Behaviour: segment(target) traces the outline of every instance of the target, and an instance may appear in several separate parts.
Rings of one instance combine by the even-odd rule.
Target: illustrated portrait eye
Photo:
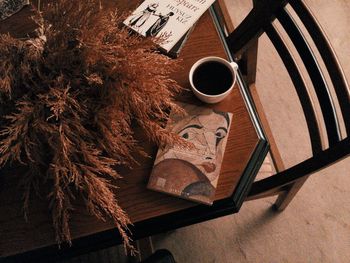
[[[183,138],[188,139],[189,137],[189,136],[188,132],[184,133],[182,136]]]
[[[193,140],[196,135],[196,131],[190,128],[188,129],[186,129],[180,132],[179,135],[183,138],[190,141]]]
[[[193,140],[194,136],[195,137],[197,133],[198,135],[198,130],[202,129],[203,127],[199,125],[189,125],[184,128],[178,133],[181,137],[187,140]]]
[[[225,133],[225,132],[221,130],[222,131],[217,131],[215,135],[216,135],[216,137],[220,139],[224,138],[226,134]]]
[[[227,133],[227,129],[223,127],[219,127],[221,128],[218,128],[215,134],[216,138],[216,145],[218,145],[222,139],[226,137]]]

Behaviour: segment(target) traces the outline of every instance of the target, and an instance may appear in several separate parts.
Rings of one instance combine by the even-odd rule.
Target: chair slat
[[[294,166],[276,174],[267,178],[254,182],[252,186],[251,190],[247,197],[250,199],[254,199],[254,196],[259,196],[263,193],[267,192],[271,193],[274,189],[278,192],[283,186],[288,185],[296,181],[305,176],[309,175],[318,171],[330,165],[347,157],[349,157],[350,153],[350,137],[348,137],[337,143],[331,148],[327,149],[320,153]]]
[[[340,130],[338,121],[333,101],[327,84],[317,61],[301,30],[297,25],[294,20],[286,9],[282,8],[277,14],[277,18],[280,22],[289,36],[296,48],[301,57],[312,82],[317,96],[319,101],[325,124],[328,138],[329,145],[331,146],[341,140]]]
[[[254,0],[254,7],[241,23],[239,25],[226,39],[227,43],[230,47],[231,52],[234,57],[241,55],[250,45],[252,43],[263,33],[263,27],[272,22],[276,18],[275,15],[276,10],[286,5],[288,1],[284,0],[266,0],[262,1]]]
[[[259,20],[256,19],[257,14],[257,10],[253,9],[245,18],[233,32],[229,34],[226,40],[231,52],[234,57],[241,55],[249,46],[249,45],[263,33],[263,30]]]
[[[267,35],[273,44],[280,56],[290,76],[293,83],[301,104],[305,117],[308,128],[313,154],[315,154],[322,151],[322,143],[320,133],[316,116],[314,108],[308,92],[307,87],[298,67],[295,61],[280,35],[273,26],[271,23],[270,25],[266,26],[265,29]]]
[[[310,10],[303,1],[297,0],[290,0],[290,4],[297,14],[301,20],[308,31],[318,49],[321,56],[328,71],[334,87],[339,103],[344,121],[346,129],[348,135],[350,135],[350,90],[348,85],[346,79],[345,75],[341,67],[337,57],[326,35],[313,15]]]

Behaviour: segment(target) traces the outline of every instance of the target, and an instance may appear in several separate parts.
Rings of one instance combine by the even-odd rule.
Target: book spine
[[[181,51],[188,39],[193,30],[194,30],[196,23],[186,32],[186,33],[167,54],[171,57],[173,58],[177,58],[179,55]]]

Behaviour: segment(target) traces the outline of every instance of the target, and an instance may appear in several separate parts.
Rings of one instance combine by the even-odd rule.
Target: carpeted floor
[[[306,183],[296,197],[283,213],[276,213],[270,209],[274,199],[272,198],[246,202],[239,213],[153,237],[155,248],[166,248],[172,251],[178,263],[206,263],[217,262],[221,263],[246,262],[289,262],[293,263],[314,262],[345,263],[350,261],[350,189],[350,158],[334,166],[312,176]],[[297,95],[290,89],[291,83],[285,71],[275,70],[276,64],[281,63],[272,49],[267,39],[263,37],[259,44],[259,53],[257,83],[258,92],[277,142],[282,150],[282,156],[287,167],[310,155],[310,151],[305,128],[305,120],[298,115],[300,108],[293,98]],[[346,75],[350,78],[350,38],[350,2],[343,0],[328,1],[324,0],[306,0],[309,4],[323,26],[335,49]],[[249,6],[246,0],[226,0],[233,20],[236,25],[249,10]],[[115,252],[114,260],[104,261],[101,256],[97,261],[79,258],[74,262],[124,262],[121,258],[116,260],[119,253]]]

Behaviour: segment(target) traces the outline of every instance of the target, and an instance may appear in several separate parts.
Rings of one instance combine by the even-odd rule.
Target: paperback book
[[[172,114],[170,116],[171,121],[167,124],[166,129],[176,133],[184,139],[192,143],[193,147],[169,146],[158,150],[157,154],[148,184],[148,188],[157,191],[194,201],[210,205],[212,204],[215,196],[215,192],[218,181],[228,136],[230,130],[232,117],[231,113],[214,110],[210,108],[181,103],[187,114],[183,116]]]
[[[189,32],[191,28],[200,17],[211,5],[215,0],[155,0],[145,0],[124,22],[124,24],[143,36],[148,37],[155,37],[161,39],[160,48],[166,52],[169,53],[174,46],[182,42],[181,39]]]

